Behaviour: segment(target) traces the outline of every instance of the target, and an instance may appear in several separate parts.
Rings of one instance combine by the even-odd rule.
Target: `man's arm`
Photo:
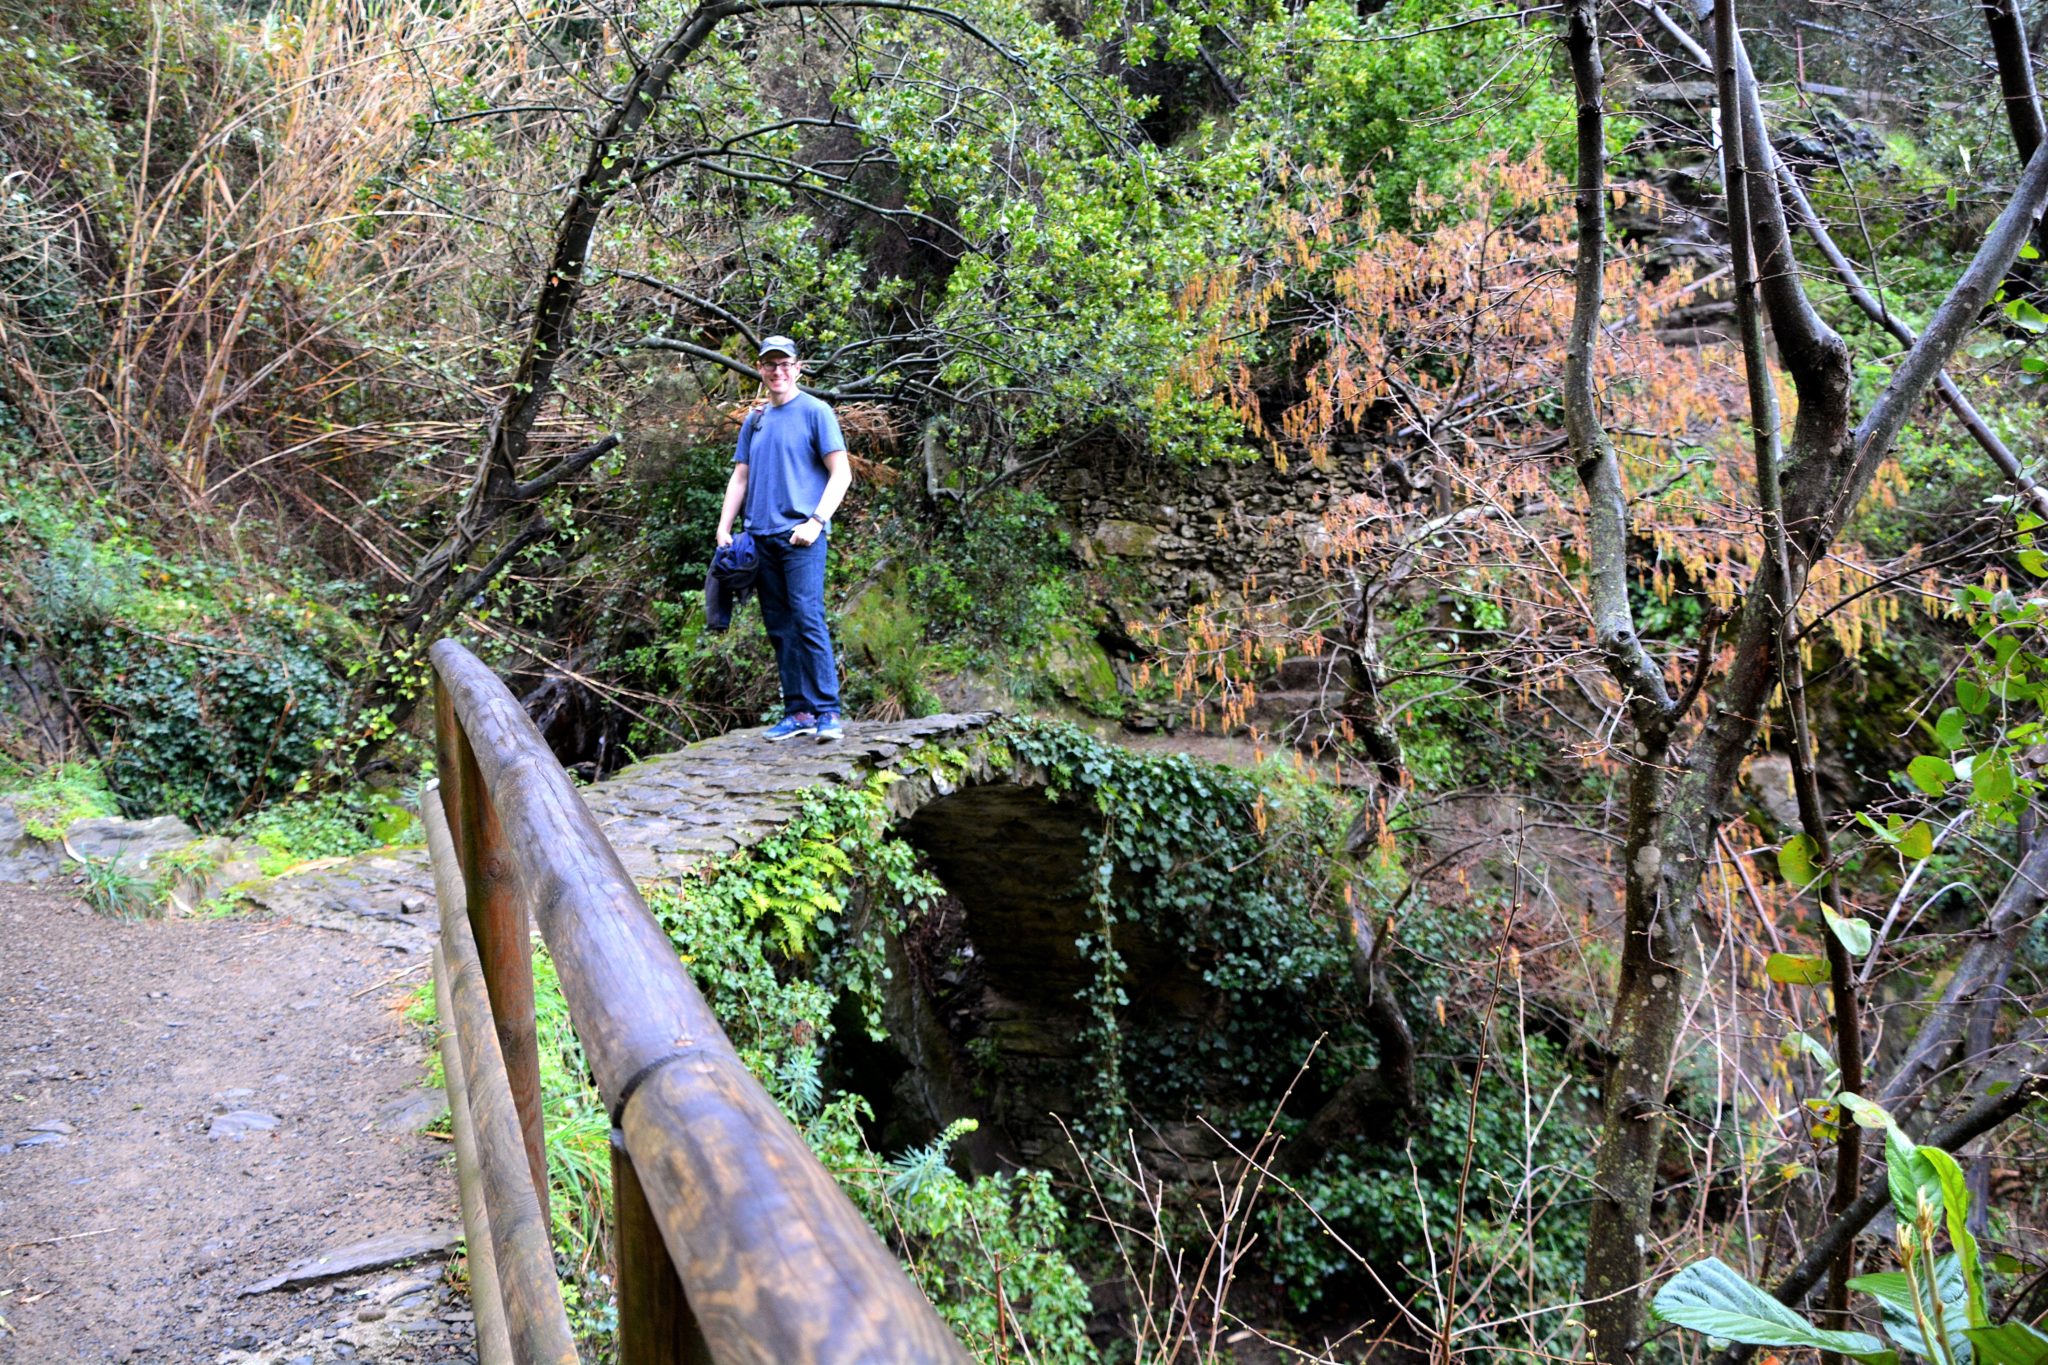
[[[744,504],[748,482],[748,465],[744,463],[735,463],[732,468],[715,534],[715,544],[721,548],[732,542],[732,526]]]
[[[830,452],[822,458],[828,470],[828,482],[819,500],[815,514],[797,527],[791,537],[791,543],[800,546],[812,544],[822,532],[824,524],[834,515],[850,486],[852,479],[852,468],[850,454],[842,449]]]
[[[850,454],[844,450],[837,450],[826,455],[823,460],[828,470],[828,482],[819,502],[816,515],[821,522],[828,522],[836,512],[851,484],[853,474]]]

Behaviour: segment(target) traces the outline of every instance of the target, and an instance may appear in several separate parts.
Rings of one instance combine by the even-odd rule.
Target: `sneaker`
[[[765,731],[765,738],[772,743],[800,736],[814,734],[818,728],[817,720],[811,713],[800,712],[790,714]]]
[[[838,713],[825,712],[818,715],[815,732],[818,742],[822,743],[841,740],[845,736]]]

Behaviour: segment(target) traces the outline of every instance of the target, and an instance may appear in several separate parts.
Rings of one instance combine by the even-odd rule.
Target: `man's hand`
[[[808,518],[795,528],[791,535],[789,543],[797,547],[806,547],[814,543],[822,532],[824,527],[814,518]]]
[[[721,527],[715,533],[715,547],[724,548],[730,546],[733,541],[733,536],[729,529]]]

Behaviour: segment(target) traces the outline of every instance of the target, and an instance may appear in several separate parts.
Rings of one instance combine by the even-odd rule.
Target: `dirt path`
[[[416,1132],[439,1096],[418,1091],[430,1038],[399,1015],[409,988],[425,978],[424,960],[361,935],[321,930],[266,915],[219,921],[113,922],[47,891],[0,884],[0,1322],[0,1361],[321,1365],[334,1360],[467,1362],[475,1354],[466,1298],[446,1283],[444,1253],[312,1284],[244,1295],[240,1289],[364,1239],[402,1235],[446,1242],[460,1228],[447,1144]]]

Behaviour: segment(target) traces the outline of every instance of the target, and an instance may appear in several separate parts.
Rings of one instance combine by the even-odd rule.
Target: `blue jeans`
[[[787,533],[756,535],[759,567],[756,585],[767,633],[776,652],[786,713],[839,713],[840,707],[836,661],[826,620],[824,594],[828,535],[822,534],[810,546],[792,546]]]

